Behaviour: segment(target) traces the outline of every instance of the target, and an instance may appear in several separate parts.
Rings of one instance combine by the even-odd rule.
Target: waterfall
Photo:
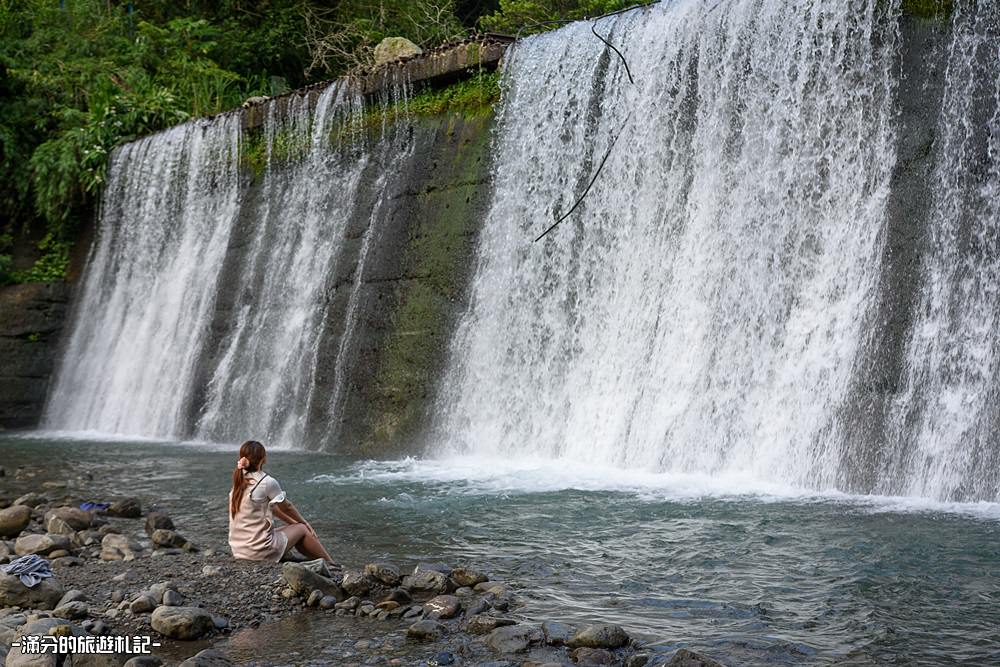
[[[329,417],[325,396],[316,396],[325,342],[352,328],[331,313],[330,305],[341,290],[350,290],[354,304],[364,258],[357,267],[353,249],[360,235],[367,239],[381,221],[366,209],[369,189],[400,169],[389,162],[401,149],[385,126],[381,141],[352,140],[365,121],[362,99],[344,83],[334,83],[317,96],[292,95],[285,104],[269,104],[257,144],[252,145],[237,113],[186,124],[118,148],[112,159],[109,184],[102,201],[98,238],[88,265],[64,358],[48,403],[44,426],[51,429],[235,442],[252,436],[279,445],[301,446],[313,427],[322,432]],[[357,216],[369,222],[367,231],[350,228]],[[339,344],[338,364],[350,343],[349,336]],[[253,159],[261,173],[253,175]]]
[[[877,299],[897,138],[895,134],[899,5],[891,3],[802,0],[723,0],[714,3],[680,0],[601,20],[597,28],[621,50],[636,79],[630,86],[622,63],[583,23],[525,40],[509,55],[499,127],[494,199],[482,232],[470,304],[455,336],[438,426],[439,451],[509,457],[565,457],[596,464],[704,474],[737,473],[804,487],[830,489],[851,476],[844,453],[851,433],[856,386],[871,332],[878,327]],[[910,349],[910,389],[899,400],[920,414],[915,437],[923,443],[891,473],[906,483],[886,489],[947,498],[951,488],[931,469],[947,457],[949,474],[968,475],[968,497],[996,498],[996,444],[986,445],[996,412],[996,102],[992,101],[988,186],[972,177],[968,144],[989,134],[967,122],[966,97],[996,96],[995,81],[969,76],[977,61],[997,57],[995,17],[990,41],[960,16],[944,113],[945,142],[938,180],[932,256],[926,268],[920,319]],[[537,245],[530,242],[580,196],[613,137],[622,133],[593,189],[573,216]],[[959,262],[952,249],[959,219],[972,248]],[[992,450],[993,472],[975,472],[972,464]],[[977,435],[964,432],[977,410],[985,414]],[[975,477],[994,480],[991,489],[975,485]]]

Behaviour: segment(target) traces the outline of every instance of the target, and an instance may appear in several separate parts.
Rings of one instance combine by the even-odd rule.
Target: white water
[[[894,161],[892,56],[896,41],[891,21],[876,14],[887,2],[727,1],[719,3],[675,2],[601,21],[600,27],[624,53],[637,83],[629,86],[621,63],[581,24],[519,44],[510,61],[499,138],[496,195],[483,232],[472,303],[456,338],[443,406],[444,451],[517,458],[537,455],[636,468],[717,475],[743,474],[780,484],[826,488],[835,484],[842,442],[841,421],[874,301],[889,183]],[[574,201],[630,109],[633,116],[582,208],[538,245],[529,242]],[[598,69],[602,52],[610,57],[606,76]]]

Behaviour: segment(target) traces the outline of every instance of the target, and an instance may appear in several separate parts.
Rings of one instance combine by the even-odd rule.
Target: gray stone
[[[83,637],[87,634],[82,628],[59,618],[44,618],[35,620],[30,620],[24,625],[20,627],[14,638],[14,643],[27,636],[40,636],[47,635]],[[6,657],[5,667],[54,667],[58,664],[56,655],[50,653],[44,654],[23,654],[20,649],[12,646]],[[78,663],[74,659],[74,666]]]
[[[22,584],[18,576],[0,573],[0,607],[17,607],[36,609],[54,609],[64,595],[64,589],[54,577],[43,579],[33,587],[29,588]]]
[[[136,614],[149,613],[157,608],[157,603],[153,596],[148,594],[141,594],[132,600],[128,607],[131,612]]]
[[[579,665],[585,667],[611,665],[616,663],[616,659],[613,653],[606,649],[598,648],[581,647],[571,651],[571,658]]]
[[[164,581],[154,584],[148,588],[148,592],[159,605],[162,601],[166,591],[171,589],[172,583]]]
[[[427,642],[439,639],[446,633],[447,629],[443,624],[432,620],[421,620],[408,627],[406,635],[409,639],[422,642]]]
[[[430,618],[450,619],[456,616],[461,609],[461,604],[458,598],[452,595],[438,595],[424,604],[424,608]]]
[[[623,664],[623,667],[645,667],[649,661],[651,657],[649,654],[635,654],[626,658]]]
[[[342,588],[350,595],[361,597],[368,594],[371,588],[371,584],[368,578],[364,574],[357,572],[351,572],[349,571],[344,573],[341,583]]]
[[[533,646],[541,645],[544,641],[544,635],[539,627],[514,625],[496,628],[487,637],[486,644],[495,651],[501,653],[521,653],[526,652]]]
[[[173,530],[163,529],[157,529],[152,532],[150,536],[151,541],[157,546],[166,547],[185,548],[188,544],[188,540]]]
[[[101,546],[100,559],[108,561],[120,560],[129,561],[134,560],[141,549],[140,545],[134,541],[122,535],[114,533],[108,533],[102,538]]]
[[[358,596],[353,596],[343,601],[336,603],[334,608],[341,609],[354,610],[360,606],[362,601]]]
[[[541,626],[547,644],[553,646],[562,646],[567,644],[575,633],[574,629],[570,626],[562,623],[551,621],[544,621]]]
[[[488,581],[488,577],[484,574],[475,570],[467,568],[455,568],[449,575],[457,585],[463,587],[473,587],[478,584]]]
[[[479,635],[488,634],[500,627],[515,625],[515,620],[480,614],[473,616],[468,620],[466,628],[468,633]]]
[[[56,606],[57,608],[74,601],[86,601],[86,594],[82,591],[73,588],[65,593]]]
[[[167,513],[160,511],[153,511],[147,514],[144,528],[147,535],[152,535],[153,532],[160,529],[165,530],[175,530],[175,526],[172,520]]]
[[[53,612],[53,616],[70,620],[85,618],[89,613],[88,605],[84,602],[79,600],[75,600],[57,605]]]
[[[378,66],[404,58],[411,57],[423,53],[422,49],[411,41],[403,37],[385,37],[374,49],[375,65]]]
[[[324,592],[318,589],[311,591],[308,597],[306,602],[307,606],[312,607],[317,606],[322,598],[324,597]]]
[[[160,667],[165,663],[159,658],[152,655],[146,655],[144,656],[137,656],[130,659],[122,666],[124,667]]]
[[[177,591],[167,589],[162,596],[162,604],[166,606],[183,606],[184,602],[183,596]]]
[[[336,598],[333,596],[328,595],[324,595],[320,600],[318,604],[319,608],[324,609],[330,609],[334,608],[338,604]],[[356,599],[355,597],[350,599]]]
[[[13,504],[14,506],[21,505],[27,506],[33,508],[46,501],[45,497],[40,494],[34,492],[30,492],[15,500]]]
[[[412,603],[412,597],[406,589],[402,588],[395,588],[385,598],[385,600],[389,600],[397,602],[402,605]]]
[[[213,631],[215,627],[212,616],[204,610],[196,607],[176,607],[160,606],[153,611],[150,622],[153,629],[168,638],[185,640],[198,639]]]
[[[66,557],[53,558],[50,564],[54,570],[59,570],[71,567],[75,567],[83,565],[83,560],[80,558],[72,556],[64,556]]]
[[[677,651],[668,663],[663,667],[725,667],[722,664],[712,659],[687,649],[682,648]]]
[[[139,518],[142,516],[141,503],[138,498],[125,498],[114,501],[108,508],[107,515],[124,518]]]
[[[233,664],[225,655],[218,650],[209,648],[202,650],[194,656],[180,663],[179,667],[228,667]]]
[[[92,515],[88,512],[78,508],[69,506],[63,506],[52,509],[45,513],[44,519],[48,532],[59,533],[64,533],[64,530],[55,530],[49,525],[55,520],[69,528],[70,533],[77,531],[84,530],[91,526],[92,519]]]
[[[202,574],[206,576],[214,576],[221,575],[223,570],[220,566],[209,565],[205,565],[202,569]]]
[[[426,593],[437,595],[446,593],[448,588],[448,579],[446,575],[440,572],[432,570],[423,570],[408,577],[407,586],[411,591],[418,593]]]
[[[46,555],[57,550],[67,550],[70,546],[69,539],[62,535],[52,534],[27,534],[18,538],[15,543],[15,553],[20,556],[31,554]]]
[[[420,605],[412,605],[404,612],[403,617],[405,619],[411,619],[415,618],[422,617],[424,613],[424,608]]]
[[[0,511],[0,538],[17,537],[28,525],[31,518],[31,508],[25,505],[14,505]]]
[[[385,562],[367,563],[363,573],[388,586],[394,587],[400,583],[401,577],[401,572],[398,567],[390,563]]]
[[[346,599],[347,595],[338,583],[317,573],[300,563],[286,562],[282,568],[282,577],[289,587],[299,595],[306,596],[318,589],[325,595],[330,595],[340,600]]]
[[[613,649],[622,647],[628,644],[630,639],[627,633],[620,626],[612,624],[592,624],[578,630],[565,644],[572,648],[584,647],[591,648],[602,648]]]

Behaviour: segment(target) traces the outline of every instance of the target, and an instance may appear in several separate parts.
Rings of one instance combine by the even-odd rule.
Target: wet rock
[[[461,604],[458,598],[452,595],[438,595],[424,604],[424,608],[430,618],[450,619],[456,616],[461,609]]]
[[[319,608],[324,609],[332,609],[336,607],[337,602],[335,596],[324,595],[320,600],[318,604]]]
[[[167,589],[162,596],[162,604],[166,606],[183,606],[184,602],[183,596],[177,591]]]
[[[473,587],[473,591],[480,593],[489,593],[497,597],[503,597],[511,595],[508,587],[505,583],[494,581],[488,581],[477,584]]]
[[[339,609],[343,609],[352,610],[356,609],[360,606],[361,602],[360,598],[356,596],[353,596],[341,602],[335,604],[333,608]]]
[[[491,632],[486,639],[486,644],[495,651],[501,653],[520,653],[527,652],[532,646],[541,645],[544,641],[544,636],[540,628],[529,626],[513,626],[499,627]]]
[[[68,534],[87,529],[91,526],[92,521],[92,517],[90,513],[75,507],[67,506],[63,506],[52,509],[45,513],[44,519],[48,532],[55,533]],[[63,527],[69,530],[53,530],[52,525]]]
[[[330,595],[342,601],[347,598],[343,588],[336,582],[319,574],[299,563],[285,562],[282,568],[282,577],[289,587],[300,595],[305,596],[318,589],[325,595]]]
[[[90,613],[86,603],[78,600],[57,605],[53,612],[53,616],[70,620],[75,620],[84,618]]]
[[[145,594],[141,594],[132,600],[129,605],[129,609],[132,613],[139,614],[152,612],[157,606],[157,602],[151,595]]]
[[[612,624],[594,624],[585,627],[576,632],[565,644],[572,648],[584,647],[591,648],[603,648],[612,649],[619,648],[628,644],[630,639],[627,633],[620,626]]]
[[[218,650],[209,648],[201,651],[195,655],[180,663],[179,667],[228,667],[233,664],[225,655]]]
[[[436,621],[430,620],[421,620],[409,626],[406,634],[407,638],[417,641],[424,642],[434,641],[442,637],[446,632],[446,626]]]
[[[467,568],[455,568],[450,574],[451,579],[459,586],[464,587],[473,587],[478,584],[488,581],[488,577],[479,571]]]
[[[364,570],[364,574],[388,586],[393,587],[398,586],[401,580],[401,573],[398,567],[390,563],[383,562],[368,563]]]
[[[10,538],[15,537],[21,533],[29,524],[31,517],[31,509],[25,505],[14,505],[6,509],[0,510],[0,538]]]
[[[152,628],[167,638],[186,640],[198,639],[213,631],[215,627],[212,616],[204,610],[196,607],[176,607],[160,606],[153,611],[150,621]]]
[[[687,649],[679,649],[664,667],[724,667],[722,664],[712,659]]]
[[[172,520],[167,513],[160,511],[152,511],[147,515],[144,527],[147,535],[151,535],[157,530],[175,530],[175,526]]]
[[[52,534],[30,534],[28,535],[23,535],[16,540],[15,545],[15,553],[19,556],[31,554],[46,555],[54,551],[61,550],[67,550],[70,546],[69,539],[62,535]]]
[[[397,610],[400,606],[398,602],[392,601],[384,601],[379,603],[374,607],[378,610],[387,612]]]
[[[0,573],[0,607],[20,607],[28,609],[54,609],[64,595],[63,586],[54,578],[43,579],[33,587],[29,588],[22,584],[18,576]]]
[[[422,617],[424,612],[422,605],[412,605],[403,613],[403,618],[408,620],[420,617]]]
[[[138,498],[124,498],[115,501],[108,507],[107,514],[111,516],[125,518],[139,518],[142,516],[141,503]]]
[[[310,593],[306,603],[308,607],[313,607],[318,605],[320,601],[324,596],[323,590],[316,589]]]
[[[649,654],[636,654],[626,658],[623,664],[623,667],[645,667],[649,661],[651,657]]]
[[[29,492],[15,500],[13,506],[22,505],[32,508],[36,507],[46,501],[43,495],[33,492]]]
[[[397,36],[392,37],[387,37],[380,41],[374,50],[375,64],[376,67],[386,63],[393,62],[402,58],[411,57],[423,53],[422,49],[411,41],[403,37]]]
[[[163,529],[157,529],[150,534],[150,539],[155,545],[163,547],[185,548],[189,544],[188,540],[173,530]]]
[[[615,655],[606,649],[582,647],[576,649],[571,652],[571,658],[579,665],[588,667],[595,666],[611,665],[616,662]]]
[[[110,561],[118,560],[129,561],[134,560],[141,549],[140,545],[134,541],[122,535],[114,533],[108,533],[102,538],[100,557],[101,560]]]
[[[490,607],[490,600],[484,597],[472,601],[466,605],[466,616],[469,617],[486,612]]]
[[[402,588],[396,588],[391,591],[384,600],[397,602],[401,605],[409,605],[412,601],[412,597],[406,589]]]
[[[570,626],[562,623],[550,621],[542,622],[542,629],[547,644],[553,646],[562,646],[567,644],[570,640],[574,633],[574,629]]]
[[[497,628],[514,625],[515,621],[509,619],[485,615],[476,615],[469,618],[466,628],[467,632],[478,635],[488,634]]]
[[[363,597],[369,593],[371,586],[369,579],[363,574],[358,572],[345,572],[341,581],[341,586],[349,595],[354,596]]]
[[[446,650],[437,654],[428,660],[428,667],[444,667],[454,665],[456,664],[456,659],[454,655]]]
[[[440,572],[433,570],[422,570],[408,577],[406,587],[415,593],[423,593],[427,594],[438,595],[446,593],[448,589],[448,579],[446,575]]]

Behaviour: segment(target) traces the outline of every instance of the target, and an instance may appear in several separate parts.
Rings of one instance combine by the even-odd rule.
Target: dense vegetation
[[[93,206],[105,181],[110,151],[119,144],[190,118],[236,107],[249,96],[275,94],[371,64],[373,48],[384,36],[401,35],[429,48],[479,30],[517,33],[522,27],[537,31],[539,21],[597,15],[635,3],[615,0],[263,0],[257,2],[190,0],[0,0],[0,283],[55,280],[63,278],[79,223],[93,215]],[[15,270],[11,263],[11,247],[29,240],[41,252],[38,261]],[[443,103],[440,97],[426,100],[430,106]]]

